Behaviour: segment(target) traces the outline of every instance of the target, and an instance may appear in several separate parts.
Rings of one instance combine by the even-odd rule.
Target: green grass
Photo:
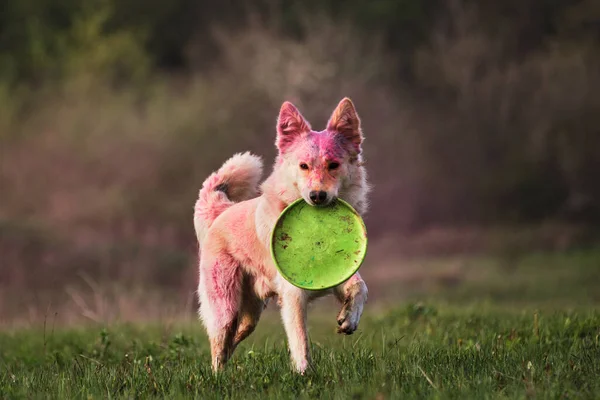
[[[168,324],[113,324],[71,328],[56,326],[49,316],[45,329],[39,327],[0,332],[0,398],[124,398],[141,397],[222,399],[237,398],[283,399],[288,398],[384,399],[393,398],[600,398],[600,249],[578,251],[499,256],[399,260],[387,269],[385,282],[371,281],[371,292],[376,300],[367,305],[358,333],[348,337],[335,334],[335,302],[322,300],[308,313],[314,365],[305,377],[291,372],[282,325],[274,307],[269,308],[255,333],[240,346],[222,374],[211,373],[208,342],[199,322]],[[400,279],[394,273],[412,271],[408,281]]]
[[[305,377],[291,373],[281,325],[274,313],[268,313],[253,336],[239,348],[223,373],[216,376],[210,372],[208,344],[199,324],[164,326],[126,325],[65,330],[23,330],[0,334],[0,397],[85,398],[143,397],[250,398],[461,398],[600,398],[600,313],[594,310],[546,311],[503,309],[483,305],[461,308],[413,304],[380,312],[375,305],[367,310],[359,332],[349,338],[334,334],[334,310],[328,315],[323,314],[326,304],[312,311],[310,322],[314,368]]]
[[[393,279],[383,279],[375,293],[397,302],[398,292],[408,300],[418,301],[426,298],[454,304],[471,304],[483,301],[493,304],[516,308],[531,307],[546,309],[580,308],[600,305],[600,248],[554,252],[536,252],[514,255],[509,254],[473,256],[455,256],[431,258],[417,258],[413,260],[396,260],[394,264],[388,266],[388,270],[412,271],[412,277],[406,283]]]

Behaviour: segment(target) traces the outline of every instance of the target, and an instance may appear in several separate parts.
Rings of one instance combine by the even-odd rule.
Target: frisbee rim
[[[353,269],[348,269],[349,273],[348,276],[338,282],[332,284],[327,286],[318,288],[310,287],[292,281],[284,272],[277,261],[274,250],[275,238],[275,233],[280,222],[291,208],[295,207],[298,203],[305,202],[309,207],[313,207],[302,198],[299,198],[288,205],[279,215],[272,230],[270,237],[270,251],[272,260],[281,276],[289,283],[299,288],[307,290],[317,291],[330,289],[339,285],[345,282],[353,276],[361,267],[366,257],[368,246],[368,239],[366,227],[364,221],[358,212],[347,202],[340,198],[336,198],[333,202],[338,202],[344,206],[352,212],[360,223],[360,226],[363,233],[363,237],[361,242],[363,250],[359,261]]]

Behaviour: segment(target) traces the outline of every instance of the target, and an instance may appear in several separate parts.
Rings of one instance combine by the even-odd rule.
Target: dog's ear
[[[363,139],[360,120],[353,103],[348,97],[342,99],[332,114],[327,125],[327,130],[335,132],[344,136],[347,141],[352,144],[354,149],[359,153],[361,152],[361,146]]]
[[[277,134],[276,145],[280,152],[284,152],[297,138],[306,133],[310,132],[311,127],[307,120],[302,115],[296,107],[290,102],[287,101],[282,104],[277,122]]]

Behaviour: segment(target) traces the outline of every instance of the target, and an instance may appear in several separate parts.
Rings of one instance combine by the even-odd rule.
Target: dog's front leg
[[[289,349],[291,354],[291,358],[295,368],[299,373],[303,374],[309,365],[310,361],[309,346],[309,341],[306,328],[306,319],[308,298],[304,290],[285,283],[283,290],[279,292],[282,318],[287,336]]]
[[[352,277],[342,284],[337,286],[334,290],[335,295],[342,304],[342,308],[337,318],[338,328],[338,333],[351,334],[357,329],[363,310],[364,305],[367,301],[368,293],[367,286],[358,273],[355,273]]]

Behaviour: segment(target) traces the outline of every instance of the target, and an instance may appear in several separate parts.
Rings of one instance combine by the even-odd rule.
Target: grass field
[[[198,322],[163,324],[100,324],[76,328],[55,327],[49,316],[45,327],[12,329],[0,334],[0,398],[113,398],[117,397],[208,398],[377,398],[600,398],[600,312],[598,308],[600,269],[598,252],[528,256],[505,272],[502,262],[470,263],[480,265],[480,274],[468,263],[462,269],[465,279],[446,288],[424,293],[412,292],[409,299],[370,303],[357,334],[346,337],[335,334],[335,305],[326,299],[312,308],[309,320],[314,366],[305,377],[291,372],[282,328],[274,308],[270,307],[256,332],[240,346],[224,372],[216,376],[211,373],[207,340]],[[439,261],[426,265],[433,270]]]

